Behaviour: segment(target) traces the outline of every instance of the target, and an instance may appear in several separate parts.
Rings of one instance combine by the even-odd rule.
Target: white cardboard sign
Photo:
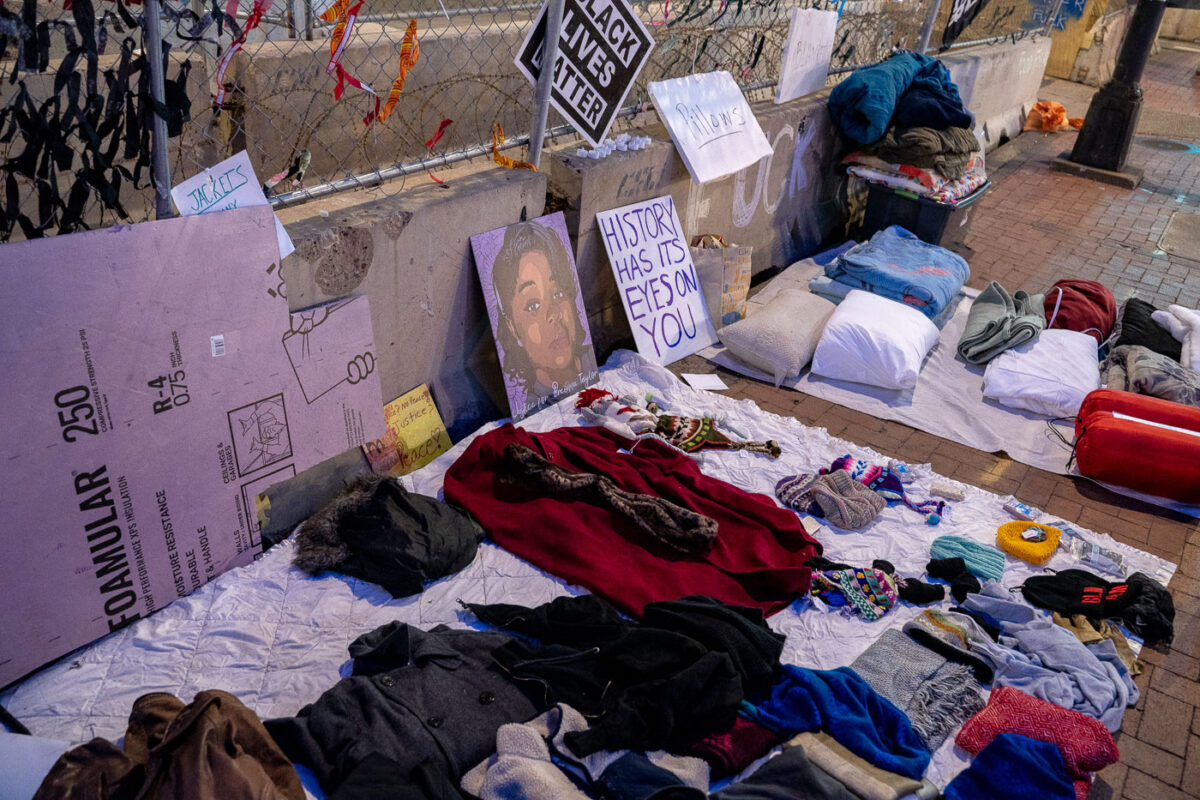
[[[668,130],[694,181],[701,184],[738,172],[772,153],[772,149],[744,96],[729,73],[723,71],[697,74],[649,84],[649,89],[656,111]]]
[[[778,82],[776,88],[775,103],[780,104],[824,88],[833,51],[835,37],[839,15],[836,11],[794,8],[791,16],[788,35],[784,45]]]
[[[657,363],[666,365],[717,342],[717,335],[710,318],[690,252],[672,198],[668,195],[596,214],[597,222],[639,353]]]
[[[190,216],[245,207],[270,205],[250,163],[247,153],[243,150],[231,157],[178,184],[171,189],[171,197],[181,216]],[[281,259],[291,254],[296,249],[282,224],[276,217],[275,222]]]

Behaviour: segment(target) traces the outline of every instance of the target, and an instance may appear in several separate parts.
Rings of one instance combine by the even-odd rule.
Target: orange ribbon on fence
[[[493,141],[492,145],[493,157],[495,163],[502,167],[510,169],[519,169],[537,171],[537,168],[529,162],[519,161],[503,155],[499,151],[499,144],[504,143],[504,136],[502,128],[499,123],[495,123],[493,129]]]
[[[386,102],[379,116],[379,122],[385,122],[398,101],[408,74],[418,61],[420,48],[417,38],[417,22],[413,19],[409,23],[401,45],[398,76],[393,83]]]
[[[337,20],[330,41],[330,57],[326,70],[327,74],[333,74],[338,66],[345,47],[348,43],[353,32],[356,19],[364,0],[360,0],[351,7],[350,0],[337,0],[332,6],[320,15],[321,20],[328,22]]]

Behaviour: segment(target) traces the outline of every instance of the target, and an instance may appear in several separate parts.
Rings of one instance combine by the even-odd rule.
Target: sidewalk
[[[969,285],[982,288],[995,279],[1011,290],[1043,291],[1063,277],[1098,280],[1113,290],[1119,303],[1133,293],[1159,306],[1177,302],[1192,308],[1200,306],[1200,80],[1200,46],[1164,41],[1162,51],[1152,58],[1142,84],[1146,96],[1137,139],[1128,160],[1146,171],[1141,187],[1133,192],[1050,171],[1049,160],[1072,147],[1076,133],[1024,134],[988,156],[992,190],[979,202],[966,242],[972,275]],[[1052,474],[941,439],[902,424],[884,421],[813,397],[749,380],[693,356],[671,366],[675,372],[719,372],[730,388],[726,395],[754,400],[761,408],[827,429],[829,433],[908,462],[929,462],[937,472],[1000,494],[1012,493],[1020,500],[1178,563],[1179,568],[1170,585],[1177,611],[1174,642],[1170,649],[1142,652],[1147,671],[1136,680],[1143,694],[1135,709],[1128,710],[1119,736],[1120,762],[1100,773],[1091,798],[1142,800],[1200,799],[1200,570],[1200,522],[1111,493],[1087,481]],[[1063,101],[1070,116],[1084,116],[1093,88],[1048,78],[1041,98]]]

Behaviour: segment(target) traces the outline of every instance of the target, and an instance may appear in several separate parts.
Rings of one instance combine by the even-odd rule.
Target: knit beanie
[[[903,626],[903,631],[915,640],[950,660],[971,667],[977,680],[983,683],[990,683],[994,676],[992,667],[980,658],[971,653],[971,641],[985,642],[989,639],[970,617],[952,612],[944,612],[933,609],[927,609]]]
[[[884,571],[872,568],[851,568],[812,573],[811,592],[833,607],[846,607],[870,621],[878,620],[895,605],[898,596],[895,578]]]
[[[998,580],[1002,577],[1005,565],[1005,558],[1003,553],[995,548],[975,542],[960,536],[940,536],[932,542],[930,552],[931,558],[936,559],[959,557],[963,559],[967,570],[978,578]]]
[[[886,505],[886,499],[861,484],[855,482],[845,472],[836,474],[818,475],[803,474],[781,479],[776,486],[776,495],[785,504],[803,513],[815,514],[824,518],[831,524],[844,530],[856,530],[865,527],[874,520]]]
[[[848,473],[851,478],[883,496],[889,502],[898,502],[926,517],[927,524],[935,525],[940,522],[945,503],[937,500],[913,501],[907,496],[903,483],[898,475],[889,468],[858,460],[848,454],[834,460],[829,469],[821,469],[822,474],[842,472]]]
[[[1034,522],[1020,520],[1005,523],[998,528],[997,535],[997,545],[1005,552],[1015,557],[1036,565],[1041,565],[1050,559],[1057,547],[1062,534],[1061,530],[1052,526]]]

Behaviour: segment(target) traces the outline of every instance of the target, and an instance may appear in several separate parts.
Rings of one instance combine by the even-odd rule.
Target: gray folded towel
[[[983,365],[1005,350],[1033,340],[1045,327],[1043,294],[1030,295],[1021,290],[1011,295],[998,283],[994,281],[976,298],[970,309],[964,331],[957,347],[958,356],[970,364]]]

